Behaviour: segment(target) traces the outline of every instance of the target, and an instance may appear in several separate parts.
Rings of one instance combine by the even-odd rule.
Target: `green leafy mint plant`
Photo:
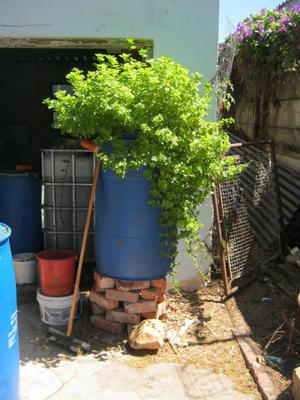
[[[169,57],[162,57],[147,60],[144,51],[140,51],[141,61],[137,60],[127,53],[118,56],[98,54],[94,70],[84,73],[75,67],[66,77],[73,88],[73,95],[68,94],[64,91],[57,92],[54,99],[46,99],[45,104],[56,113],[57,121],[63,133],[75,137],[90,139],[101,147],[108,143],[112,143],[113,151],[110,155],[102,152],[97,154],[105,169],[110,168],[120,177],[124,177],[127,172],[145,167],[145,175],[150,180],[151,194],[151,205],[161,209],[161,225],[165,228],[167,244],[173,243],[173,255],[176,255],[177,241],[182,238],[186,241],[188,251],[196,262],[201,241],[199,215],[199,207],[209,195],[215,181],[232,177],[239,169],[234,158],[224,156],[229,146],[229,140],[223,128],[229,121],[212,122],[206,119],[211,105],[212,87],[207,84],[200,88],[201,81],[199,73],[192,74]],[[136,139],[127,144],[122,138],[124,133],[129,133]]]

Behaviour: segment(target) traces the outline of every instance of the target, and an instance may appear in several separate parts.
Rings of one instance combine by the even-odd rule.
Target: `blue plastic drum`
[[[118,279],[135,281],[164,278],[170,270],[171,259],[163,255],[161,244],[161,237],[162,229],[159,224],[160,210],[148,204],[150,186],[142,170],[131,172],[126,175],[124,179],[118,177],[110,170],[101,172],[96,193],[96,219],[95,252],[98,273]]]
[[[40,180],[34,173],[23,173],[13,172],[11,173],[0,173],[0,191],[1,195],[0,208],[0,221],[2,221],[11,227],[13,234],[11,241],[11,246],[12,254],[27,252],[31,252],[35,253],[42,249],[41,209],[41,185]]]
[[[16,293],[16,288],[13,264],[12,256],[10,248],[9,238],[11,234],[11,229],[6,225],[0,222],[0,400],[19,400],[19,359],[18,336],[17,314]]]

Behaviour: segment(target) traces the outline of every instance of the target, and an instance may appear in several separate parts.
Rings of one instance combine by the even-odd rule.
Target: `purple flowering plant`
[[[300,3],[290,9],[284,8],[279,8],[272,10],[268,10],[264,8],[258,13],[247,18],[243,22],[239,23],[235,33],[239,43],[238,46],[237,59],[247,68],[252,67],[273,67],[278,74],[299,69],[300,65]]]

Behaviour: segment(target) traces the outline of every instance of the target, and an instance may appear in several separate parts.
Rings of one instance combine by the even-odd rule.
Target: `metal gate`
[[[267,140],[258,142],[236,143],[231,145],[229,155],[237,155],[241,162],[247,164],[245,170],[232,180],[216,184],[214,192],[214,205],[218,242],[218,251],[225,288],[226,295],[230,295],[243,284],[254,276],[253,274],[259,270],[265,265],[280,256],[282,247],[282,216],[275,155],[272,142]]]

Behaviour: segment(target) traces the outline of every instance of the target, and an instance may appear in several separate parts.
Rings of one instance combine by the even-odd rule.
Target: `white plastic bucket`
[[[36,279],[36,273],[37,269],[36,264],[36,255],[33,253],[21,253],[13,255],[13,259],[16,281],[17,285],[27,284],[31,284],[35,283]]]
[[[51,297],[43,295],[38,288],[37,293],[37,300],[39,304],[40,314],[41,319],[45,324],[59,326],[68,324],[69,317],[72,303],[73,294],[68,296],[58,297]],[[78,317],[77,313],[77,309],[78,303],[77,301],[75,314],[75,318]],[[80,300],[80,294],[78,294],[78,301]]]

